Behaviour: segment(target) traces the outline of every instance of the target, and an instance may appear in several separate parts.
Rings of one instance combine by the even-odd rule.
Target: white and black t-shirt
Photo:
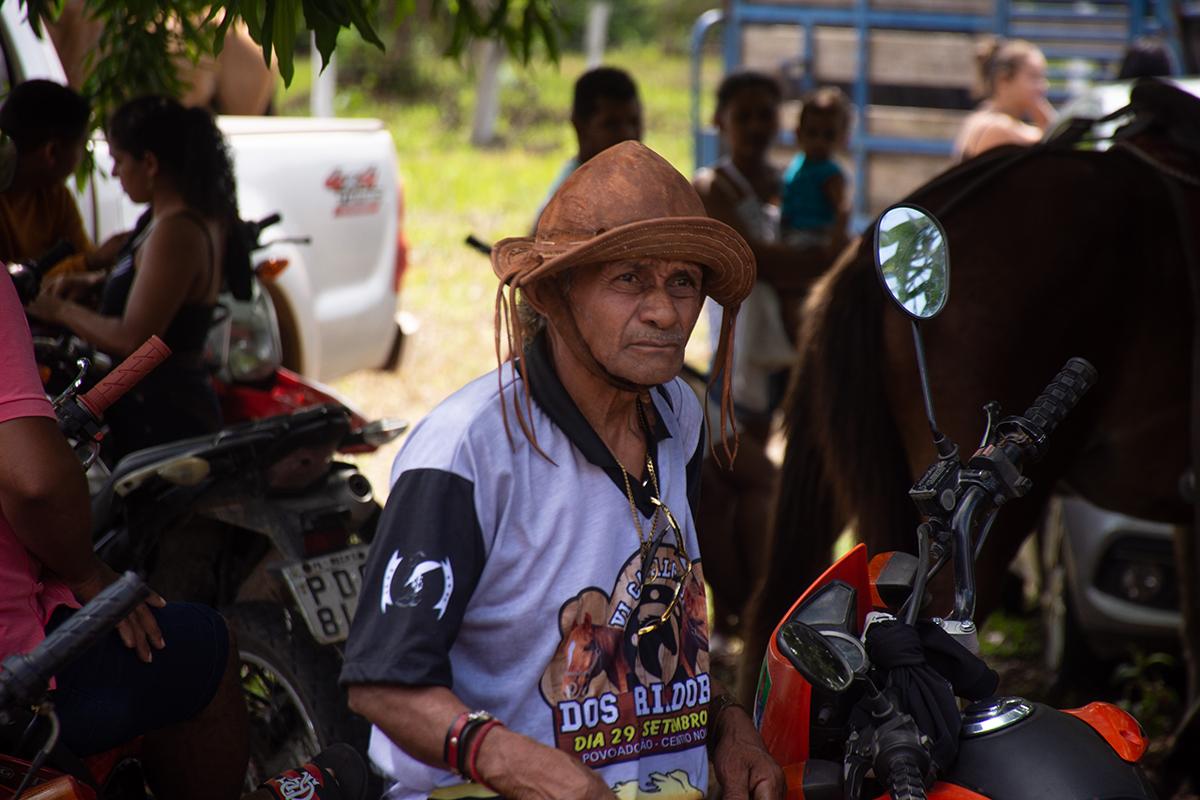
[[[393,486],[372,547],[341,677],[342,684],[383,683],[448,686],[468,707],[488,710],[514,730],[572,755],[598,771],[621,798],[649,794],[663,800],[702,797],[707,784],[707,705],[710,699],[706,599],[693,518],[703,446],[701,407],[692,390],[679,378],[651,392],[655,411],[650,449],[662,499],[671,510],[684,534],[683,547],[669,531],[643,566],[621,469],[557,379],[542,339],[525,353],[532,393],[532,425],[547,461],[523,436],[509,408],[511,443],[501,417],[497,373],[486,374],[448,398],[413,430],[393,466]],[[376,728],[369,747],[372,760],[396,781],[387,797],[414,800],[463,779],[410,758]],[[692,567],[673,615],[655,631],[639,637],[638,628],[667,609],[690,560]],[[630,481],[643,530],[650,532],[652,486]],[[507,364],[501,372],[505,402],[522,393],[520,379]]]

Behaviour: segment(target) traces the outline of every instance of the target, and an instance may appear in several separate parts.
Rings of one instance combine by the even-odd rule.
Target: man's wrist
[[[718,694],[710,701],[708,712],[708,720],[707,743],[709,752],[712,753],[719,741],[721,734],[721,718],[727,714],[731,709],[739,709],[743,713],[747,713],[744,708],[732,693],[726,691]]]

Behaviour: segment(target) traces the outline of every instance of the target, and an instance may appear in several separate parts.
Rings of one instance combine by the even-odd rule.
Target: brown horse
[[[1200,215],[1200,155],[1176,143],[1171,132],[1197,124],[1192,101],[1151,99],[1138,116],[1146,125],[1123,145],[1104,152],[1051,145],[991,151],[936,178],[908,198],[931,211],[946,227],[952,267],[950,301],[941,316],[923,325],[932,391],[941,429],[969,455],[983,432],[983,403],[997,399],[1009,413],[1022,412],[1069,356],[1084,356],[1098,368],[1096,387],[1054,435],[1046,459],[1026,471],[1035,483],[1030,495],[1002,510],[977,564],[981,619],[997,597],[1000,578],[1058,483],[1100,505],[1143,518],[1188,523],[1193,511],[1178,495],[1179,478],[1191,462],[1188,437],[1191,393],[1192,307],[1188,258]],[[829,564],[831,543],[849,523],[872,550],[915,549],[917,516],[906,489],[936,457],[923,408],[909,322],[885,300],[874,271],[872,238],[864,237],[813,290],[806,307],[800,357],[787,407],[788,444],[767,558],[748,623],[742,694],[752,690],[768,634],[797,595]]]
[[[592,679],[604,671],[611,685],[610,690],[621,694],[629,690],[629,675],[632,669],[625,657],[624,647],[625,633],[622,628],[593,624],[591,614],[585,614],[583,620],[572,628],[563,643],[566,662],[561,685],[562,696],[568,699],[579,699],[585,697]]]

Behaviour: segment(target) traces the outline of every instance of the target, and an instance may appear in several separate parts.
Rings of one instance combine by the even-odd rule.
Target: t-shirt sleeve
[[[53,410],[46,396],[38,375],[29,326],[12,282],[6,275],[0,278],[0,422],[25,417],[45,417],[54,418]]]
[[[435,685],[453,688],[453,679],[449,655],[485,561],[484,542],[474,503],[474,486],[469,479],[442,469],[413,469],[400,473],[391,491],[376,532],[364,574],[363,589],[348,640],[340,680],[342,684],[387,683],[410,685]]]

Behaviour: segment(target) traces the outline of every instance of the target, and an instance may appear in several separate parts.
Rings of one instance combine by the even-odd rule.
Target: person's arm
[[[0,510],[20,542],[42,565],[60,578],[82,602],[87,602],[117,578],[116,574],[96,556],[91,547],[90,504],[86,482],[79,462],[52,419],[44,417],[20,417],[0,423]],[[151,647],[162,648],[164,643],[156,622],[143,604],[117,628],[126,645],[135,648],[143,661],[151,661]],[[150,604],[161,607],[163,600],[155,595]]]
[[[786,792],[786,781],[782,770],[767,751],[752,719],[742,706],[731,700],[732,694],[720,682],[712,680],[713,699],[709,707],[709,750],[715,772],[722,788],[722,796],[728,800],[783,800]]]
[[[830,258],[835,258],[845,247],[849,241],[847,232],[849,224],[849,204],[847,196],[847,182],[844,175],[839,171],[831,176],[823,183],[823,190],[827,201],[835,211],[835,218],[830,230],[830,241],[829,252]]]
[[[695,185],[708,215],[728,225],[738,232],[747,242],[755,256],[757,265],[757,276],[779,291],[806,291],[811,284],[824,273],[831,263],[823,248],[800,248],[773,242],[766,242],[752,235],[746,230],[735,209],[735,201],[721,187],[719,181],[707,179],[696,181]]]
[[[1057,117],[1057,112],[1047,98],[1043,96],[1038,99],[1029,113],[1031,123],[1043,131],[1047,130]]]
[[[114,266],[121,251],[132,235],[134,231],[125,231],[113,235],[87,254],[86,266],[90,270],[108,270]]]
[[[208,274],[210,253],[205,233],[193,222],[180,218],[168,218],[160,223],[142,247],[137,270],[123,316],[119,317],[104,316],[84,306],[57,296],[49,286],[28,306],[29,312],[40,319],[62,325],[101,350],[118,357],[128,356],[152,335],[162,336],[200,278]]]
[[[502,796],[514,800],[542,800],[548,798],[567,800],[613,800],[615,794],[597,774],[566,754],[502,727],[496,727],[490,731],[479,747],[476,758],[477,772],[486,784]],[[442,760],[446,733],[459,715],[468,709],[450,689],[438,686],[352,685],[349,689],[349,708],[375,724],[398,746],[411,756],[427,764],[444,769],[453,769]]]

